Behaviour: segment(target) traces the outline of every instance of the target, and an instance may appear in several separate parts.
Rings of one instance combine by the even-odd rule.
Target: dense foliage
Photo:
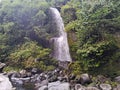
[[[50,56],[50,51],[48,48],[48,40],[49,34],[48,34],[46,29],[47,23],[47,17],[48,19],[46,12],[50,5],[46,0],[39,0],[41,1],[35,0],[3,0],[0,4],[0,61],[2,62],[6,62],[9,66],[23,68],[29,68],[36,67],[42,70],[53,69],[55,68],[56,63]]]
[[[70,63],[69,68],[73,73],[77,74],[83,72],[101,73],[105,73],[105,75],[106,70],[110,72],[107,74],[112,75],[120,74],[119,70],[120,70],[119,66],[120,62],[120,35],[120,2],[116,0],[91,0],[93,1],[87,0],[3,0],[0,4],[0,61],[5,62],[10,66],[14,67],[27,68],[31,68],[36,67],[42,70],[52,69],[56,66],[56,62],[50,56],[51,51],[49,47],[49,41],[52,36],[53,32],[51,29],[50,22],[49,11],[49,7],[56,7],[60,11],[63,18],[65,24],[65,28],[68,34],[68,39],[70,48],[70,52],[74,63]]]
[[[119,23],[120,11],[120,5],[119,1],[110,0],[108,1],[101,0],[101,2],[96,0],[97,1],[86,1],[88,0],[82,1],[76,0],[72,0],[62,7],[61,12],[65,22],[66,31],[68,31],[69,44],[70,44],[72,56],[75,61],[79,61],[80,64],[79,64],[82,68],[83,72],[92,72],[95,74],[94,72],[99,73],[105,73],[107,69],[110,73],[106,73],[109,75],[112,74],[119,74],[119,67],[116,68],[117,63],[118,64],[120,56],[119,51],[120,51],[119,46],[119,35],[120,27],[119,29],[120,21]],[[113,63],[116,66],[112,66]]]

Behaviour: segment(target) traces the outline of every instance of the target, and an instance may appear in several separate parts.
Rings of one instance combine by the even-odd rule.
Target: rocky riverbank
[[[70,75],[65,74],[63,70],[57,69],[56,69],[52,71],[40,73],[37,72],[37,68],[34,68],[30,71],[22,70],[19,72],[10,72],[5,74],[10,78],[10,80],[12,83],[15,88],[16,86],[16,90],[120,90],[120,76],[117,77],[112,80],[110,79],[112,78],[108,78],[102,75],[99,75],[95,77],[92,76],[87,74],[87,73],[79,75],[70,74]],[[22,87],[27,84],[29,83],[32,85],[27,87],[29,87],[29,89],[17,89],[18,87]]]
[[[113,78],[106,77],[102,75],[93,76],[86,73],[78,75],[70,74],[68,74],[64,71],[66,70],[60,69],[58,68],[52,71],[44,72],[38,72],[40,71],[36,68],[34,68],[30,70],[22,70],[18,72],[14,72],[2,73],[1,71],[0,78],[0,87],[3,89],[0,89],[1,90],[34,90],[120,90],[120,76]]]

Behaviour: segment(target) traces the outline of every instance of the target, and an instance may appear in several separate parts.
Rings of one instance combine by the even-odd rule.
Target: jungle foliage
[[[72,56],[76,63],[77,60],[80,64],[79,64],[82,68],[83,72],[88,72],[92,73],[96,72],[97,73],[104,73],[106,74],[104,70],[107,70],[111,72],[111,73],[108,74],[118,74],[118,75],[120,74],[116,72],[118,72],[120,68],[119,67],[117,68],[111,65],[114,63],[116,66],[118,62],[118,66],[120,61],[119,60],[120,56],[119,51],[120,51],[119,44],[119,37],[120,27],[119,29],[120,23],[120,5],[119,1],[109,0],[101,0],[101,2],[96,0],[91,1],[83,0],[85,1],[76,0],[72,0],[62,7],[61,11],[65,24],[66,31],[68,32],[69,44],[71,48],[71,52],[73,56]],[[101,70],[101,72],[98,71]]]
[[[50,20],[51,20],[48,13],[50,7],[56,7],[60,12],[62,16],[65,25],[65,29],[68,34],[68,40],[70,48],[70,52],[73,60],[73,63],[68,66],[75,74],[83,72],[95,73],[105,73],[107,69],[110,75],[115,75],[120,74],[119,70],[120,70],[119,66],[120,62],[120,38],[119,40],[120,34],[120,2],[116,0],[60,0],[3,0],[0,4],[0,61],[8,64],[8,66],[24,68],[31,68],[35,67],[39,68],[44,71],[45,70],[53,69],[57,65],[55,60],[50,57],[51,51],[49,44],[49,41],[52,36],[52,31],[49,24]]]

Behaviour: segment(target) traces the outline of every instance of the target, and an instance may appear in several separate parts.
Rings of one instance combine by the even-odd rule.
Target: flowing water
[[[71,58],[69,51],[69,48],[67,38],[67,33],[65,31],[64,24],[61,16],[59,12],[56,8],[50,8],[50,11],[52,15],[52,24],[54,24],[54,27],[52,28],[56,29],[57,33],[56,37],[52,38],[53,46],[53,56],[56,60],[63,61],[70,61],[68,62],[72,61]]]

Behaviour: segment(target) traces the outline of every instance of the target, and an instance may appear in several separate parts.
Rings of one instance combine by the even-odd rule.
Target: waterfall
[[[59,12],[56,8],[50,8],[50,10],[52,18],[52,23],[54,27],[51,28],[56,29],[56,33],[57,35],[56,36],[52,38],[53,46],[53,52],[52,56],[57,60],[62,61],[68,61],[68,62],[72,61],[69,50],[68,42],[67,37],[67,33],[65,31],[64,24],[61,16]]]

